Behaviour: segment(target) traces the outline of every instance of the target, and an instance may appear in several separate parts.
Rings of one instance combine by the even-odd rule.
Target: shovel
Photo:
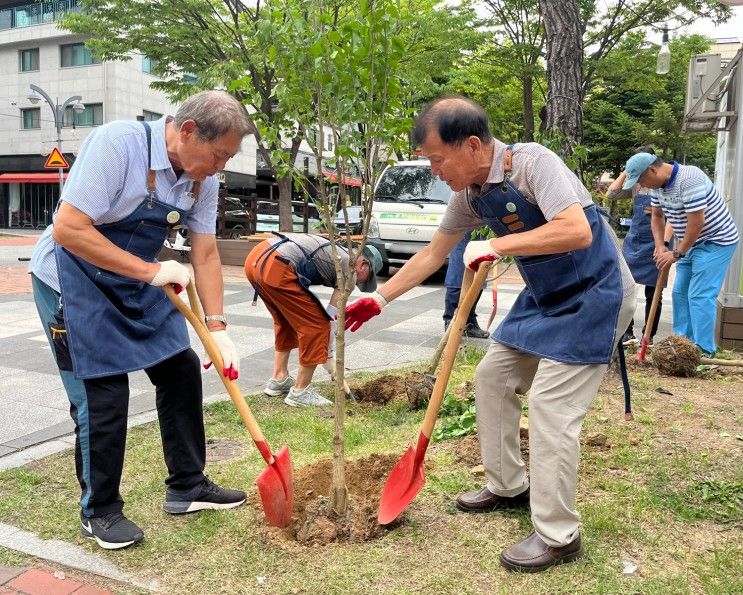
[[[416,447],[411,445],[390,473],[383,490],[378,511],[378,522],[384,526],[397,518],[423,487],[425,480],[423,461],[445,392],[468,315],[480,291],[491,265],[482,262],[476,275],[467,267],[465,271],[459,305],[449,328],[452,329],[448,340],[442,362],[424,418]]]
[[[259,426],[236,383],[222,374],[223,368],[221,354],[203,321],[203,317],[193,283],[189,283],[187,288],[191,309],[176,294],[170,285],[164,286],[166,294],[177,308],[189,321],[200,338],[240,416],[259,451],[268,465],[259,475],[256,482],[266,517],[271,525],[281,528],[287,527],[291,521],[294,497],[292,464],[288,447],[284,444],[277,454],[273,455],[267,442],[263,435]]]
[[[659,272],[652,300],[651,307],[645,322],[645,330],[642,338],[640,348],[635,358],[639,361],[646,361],[646,353],[648,346],[649,339],[655,320],[658,306],[663,288],[665,286],[670,270],[670,265]]]

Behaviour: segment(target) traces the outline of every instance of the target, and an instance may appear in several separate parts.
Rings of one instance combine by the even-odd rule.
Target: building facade
[[[157,78],[151,73],[152,63],[148,57],[134,53],[128,61],[98,61],[84,45],[85,38],[59,28],[56,23],[65,12],[80,10],[81,0],[60,0],[53,2],[37,2],[0,0],[0,150],[0,228],[17,227],[42,228],[49,224],[59,196],[59,170],[44,168],[48,154],[61,143],[61,152],[68,163],[72,164],[82,142],[95,126],[115,120],[155,120],[165,114],[173,114],[177,107],[161,92],[149,87]],[[255,139],[249,136],[244,142],[241,152],[228,162],[220,177],[223,188],[249,193],[256,185],[256,160]],[[29,98],[32,83],[47,93],[55,107],[40,96],[33,103]],[[56,108],[75,96],[80,96],[82,105],[70,102],[61,118],[55,118]]]

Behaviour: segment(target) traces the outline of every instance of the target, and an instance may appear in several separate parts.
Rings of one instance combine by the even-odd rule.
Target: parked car
[[[362,232],[363,224],[362,218],[363,210],[362,206],[348,206],[346,209],[346,213],[348,217],[348,224],[346,227],[346,221],[343,210],[339,210],[336,214],[333,220],[334,225],[338,228],[339,232],[343,234],[347,233],[350,235],[357,235]]]

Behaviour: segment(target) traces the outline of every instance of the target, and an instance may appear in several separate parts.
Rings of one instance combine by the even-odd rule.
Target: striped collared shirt
[[[687,225],[687,214],[702,211],[704,212],[704,224],[695,245],[707,241],[722,245],[731,245],[737,243],[739,236],[731,215],[722,196],[707,175],[695,166],[685,166],[674,163],[674,171],[665,186],[651,191],[651,206],[662,209],[676,236],[680,240],[684,238]]]

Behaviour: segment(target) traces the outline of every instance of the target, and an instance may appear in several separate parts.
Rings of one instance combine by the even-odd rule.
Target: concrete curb
[[[34,534],[0,522],[0,546],[15,551],[60,564],[67,567],[93,574],[153,592],[160,592],[160,585],[155,581],[145,580],[124,572],[119,569],[113,564],[75,545],[59,540],[45,540]]]

